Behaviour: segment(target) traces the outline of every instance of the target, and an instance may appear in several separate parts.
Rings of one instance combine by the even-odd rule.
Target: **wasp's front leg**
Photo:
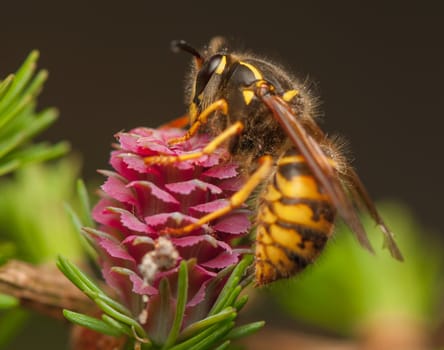
[[[144,157],[145,164],[162,164],[175,163],[195,159],[199,158],[205,155],[209,155],[211,154],[226,141],[230,138],[241,133],[244,127],[242,122],[238,121],[226,129],[219,135],[210,142],[200,151],[186,154],[176,155],[165,155]]]
[[[228,102],[224,99],[219,99],[208,106],[203,112],[198,115],[196,119],[187,132],[184,136],[170,140],[169,143],[170,145],[180,143],[188,140],[194,135],[195,135],[201,126],[206,124],[209,116],[216,111],[221,111],[226,116],[228,112]]]

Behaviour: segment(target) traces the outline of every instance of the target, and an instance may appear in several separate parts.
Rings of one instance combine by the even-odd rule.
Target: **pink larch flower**
[[[201,227],[186,235],[169,235],[169,228],[179,228],[196,221],[204,215],[227,205],[229,197],[242,186],[244,179],[238,172],[236,164],[232,163],[226,148],[221,148],[212,154],[181,162],[148,164],[144,158],[151,156],[171,156],[198,152],[209,143],[207,135],[197,135],[186,141],[169,146],[168,141],[184,135],[184,131],[176,129],[158,129],[139,128],[126,132],[117,133],[118,144],[111,154],[110,162],[115,171],[100,171],[108,178],[102,186],[101,198],[93,211],[93,217],[99,224],[98,230],[86,230],[94,239],[100,252],[102,272],[107,284],[116,290],[121,300],[145,329],[148,335],[158,343],[164,341],[159,331],[159,286],[162,279],[168,279],[174,300],[179,265],[182,260],[188,261],[189,286],[184,320],[182,328],[206,316],[225,280],[214,279],[218,272],[227,267],[238,263],[241,255],[246,250],[233,247],[232,240],[247,234],[250,228],[249,213],[246,208],[237,209],[217,220]]]

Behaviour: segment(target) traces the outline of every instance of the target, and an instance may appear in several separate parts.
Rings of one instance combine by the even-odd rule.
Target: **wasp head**
[[[184,41],[174,41],[175,52],[179,49],[191,53],[194,57],[194,68],[189,79],[190,91],[188,99],[190,120],[192,124],[198,115],[212,103],[219,99],[224,99],[228,103],[229,113],[227,122],[231,122],[248,117],[252,113],[258,110],[258,100],[256,94],[259,85],[266,85],[271,92],[280,94],[292,88],[292,81],[275,65],[267,61],[245,54],[228,53],[224,46],[224,41],[218,37],[211,41],[207,49],[202,54]]]

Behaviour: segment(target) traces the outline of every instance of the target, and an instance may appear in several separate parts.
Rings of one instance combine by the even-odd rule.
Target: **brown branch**
[[[7,294],[18,298],[23,306],[58,319],[63,319],[62,309],[66,308],[78,312],[89,312],[95,308],[93,303],[80,291],[53,265],[49,266],[47,265],[37,266],[16,260],[12,260],[0,267],[0,293]]]

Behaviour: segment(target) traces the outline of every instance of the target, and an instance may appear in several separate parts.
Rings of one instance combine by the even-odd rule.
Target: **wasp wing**
[[[373,249],[353,203],[346,191],[335,169],[317,143],[306,131],[302,125],[297,119],[293,111],[288,104],[277,95],[267,94],[263,94],[259,96],[265,104],[272,112],[274,116],[295,146],[306,160],[315,177],[330,197],[339,214],[355,234],[361,245],[368,250],[373,253]],[[319,136],[324,134],[319,130]],[[311,128],[315,127],[312,124]]]
[[[402,261],[404,260],[401,252],[394,239],[394,235],[387,226],[377,210],[366,189],[355,170],[353,168],[349,168],[344,176],[348,185],[351,195],[356,204],[368,212],[370,216],[376,223],[384,235],[384,246],[388,248],[393,258]]]

